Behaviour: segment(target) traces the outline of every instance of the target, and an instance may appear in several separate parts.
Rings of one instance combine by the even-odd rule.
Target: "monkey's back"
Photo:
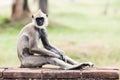
[[[24,57],[23,53],[24,54],[29,54],[22,51],[24,51],[24,50],[29,48],[29,43],[30,39],[33,39],[33,41],[36,37],[35,28],[34,30],[34,25],[31,23],[30,23],[26,25],[20,32],[18,36],[17,45],[17,51],[19,59],[22,60],[20,59]]]

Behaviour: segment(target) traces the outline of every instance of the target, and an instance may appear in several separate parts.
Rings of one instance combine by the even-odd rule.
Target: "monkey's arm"
[[[36,48],[32,48],[31,51],[32,53],[41,54],[41,55],[53,57],[60,58],[60,56],[50,51],[44,49]]]
[[[41,29],[40,33],[41,31],[41,40],[44,47],[45,48],[48,50],[49,50],[60,55],[62,58],[63,59],[64,52],[57,49],[50,44],[47,38],[47,35],[44,29]]]
[[[49,51],[45,49],[42,49],[38,47],[38,40],[37,40],[33,37],[34,38],[29,38],[29,45],[28,49],[30,53],[35,54],[40,54],[41,55],[53,57],[60,58],[60,55],[56,54],[53,52]],[[33,34],[32,36],[34,36]]]

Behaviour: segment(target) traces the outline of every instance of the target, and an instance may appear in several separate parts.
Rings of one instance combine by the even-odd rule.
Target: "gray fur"
[[[21,67],[42,67],[42,65],[47,64],[51,64],[59,66],[64,69],[74,69],[79,67],[83,67],[81,66],[85,63],[80,64],[72,59],[65,55],[64,52],[52,46],[49,42],[47,38],[46,27],[48,23],[47,18],[47,16],[39,10],[34,16],[33,14],[33,19],[32,23],[30,23],[23,28],[19,34],[18,39],[17,46],[17,50],[18,56],[20,60],[21,64]],[[38,17],[43,17],[45,20],[44,24],[42,26],[38,26],[35,21],[35,19]],[[40,47],[38,45],[40,38],[42,42],[45,49],[38,48]],[[87,66],[91,66],[94,64],[90,63],[87,63]]]

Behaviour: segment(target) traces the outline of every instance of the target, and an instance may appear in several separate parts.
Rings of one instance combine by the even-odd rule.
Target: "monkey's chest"
[[[44,36],[45,36],[45,34],[43,30],[44,29],[35,29],[37,30],[36,34],[39,39]]]

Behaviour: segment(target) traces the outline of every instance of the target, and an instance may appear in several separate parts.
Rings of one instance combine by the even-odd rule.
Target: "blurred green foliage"
[[[55,0],[50,0],[49,3],[49,18],[50,23],[48,27],[48,36],[52,44],[65,51],[67,55],[76,60],[80,62],[84,62],[89,61],[95,63],[95,66],[116,66],[120,67],[120,57],[119,59],[120,51],[120,45],[119,47],[120,41],[120,11],[119,9],[120,5],[119,0],[111,0],[108,10],[108,14],[106,15],[104,14],[105,2],[103,1],[94,0],[85,2],[81,2],[79,0],[75,0],[75,2],[71,2],[68,0],[59,0],[53,1]],[[19,66],[19,61],[17,57],[16,48],[16,46],[17,36],[22,27],[27,24],[31,20],[27,21],[20,21],[12,23],[6,23],[8,20],[10,13],[10,11],[7,6],[6,9],[1,12],[0,17],[0,66]],[[4,12],[5,14],[2,13]]]

